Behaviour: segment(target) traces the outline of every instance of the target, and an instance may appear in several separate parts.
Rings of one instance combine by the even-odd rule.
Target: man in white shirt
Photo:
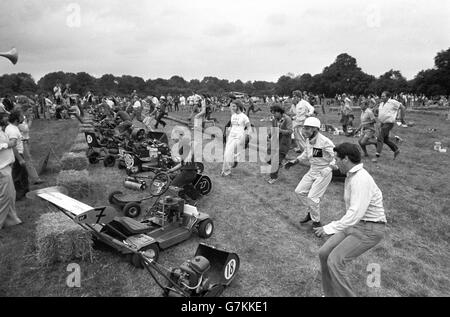
[[[371,161],[377,162],[382,152],[384,143],[389,146],[394,153],[394,160],[400,153],[398,146],[394,142],[389,139],[389,134],[393,127],[397,119],[398,111],[400,111],[400,115],[402,122],[404,117],[405,107],[399,102],[391,98],[392,96],[390,92],[386,91],[381,94],[382,103],[379,105],[378,112],[378,120],[381,124],[377,141],[377,150],[376,157]]]
[[[302,203],[308,208],[308,212],[305,218],[299,222],[301,225],[313,220],[313,227],[320,227],[320,202],[332,178],[332,170],[334,167],[334,145],[332,141],[320,133],[319,130],[321,125],[320,120],[314,117],[310,117],[305,120],[302,132],[307,140],[304,152],[296,159],[285,164],[285,168],[288,169],[299,162],[310,166],[309,171],[305,174],[295,190],[295,192]]]
[[[356,144],[344,143],[335,148],[336,156],[336,164],[342,173],[346,173],[344,198],[347,210],[345,215],[340,220],[331,222],[327,225],[314,229],[317,236],[334,235],[319,249],[319,255],[321,266],[323,291],[326,297],[352,297],[356,296],[346,276],[345,264],[361,255],[375,246],[383,239],[385,232],[385,226],[387,222],[383,205],[383,198],[380,190],[369,173],[363,167],[361,160],[361,154]]]
[[[13,150],[16,144],[16,141],[10,140],[2,128],[7,124],[8,114],[5,112],[0,112],[0,229],[20,224],[22,222],[18,217],[16,213],[15,206],[16,193],[12,176],[11,166],[15,160]]]
[[[304,123],[306,119],[314,114],[314,108],[309,102],[305,100],[303,94],[297,90],[293,92],[294,105],[296,102],[295,111],[295,115],[293,118],[293,123],[294,137],[296,141],[297,145],[296,151],[298,152],[303,151],[306,145],[306,139],[302,135],[301,131]]]

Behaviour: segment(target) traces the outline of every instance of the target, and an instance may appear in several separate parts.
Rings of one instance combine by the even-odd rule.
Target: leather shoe
[[[309,212],[306,217],[302,220],[301,219],[300,224],[303,224],[308,222],[312,220]]]

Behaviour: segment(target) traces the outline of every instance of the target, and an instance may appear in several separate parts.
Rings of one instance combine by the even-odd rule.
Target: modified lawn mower
[[[124,141],[120,138],[116,137],[104,138],[104,143],[101,143],[94,132],[85,132],[86,141],[89,147],[86,152],[86,155],[90,164],[97,164],[102,159],[105,167],[113,167],[119,157],[121,151],[119,150],[120,144]]]
[[[163,289],[163,296],[170,297],[217,297],[221,295],[225,288],[229,286],[234,279],[240,266],[240,260],[237,254],[217,249],[202,243],[200,243],[193,259],[186,261],[177,268],[167,269],[163,267],[158,263],[148,259],[142,254],[141,259],[143,265],[148,271],[154,279],[157,284]],[[166,281],[166,285],[159,281],[153,271],[155,271],[163,277]]]
[[[233,280],[239,268],[239,257],[235,254],[224,251],[202,244],[198,248],[194,258],[184,263],[178,268],[167,270],[168,274],[165,273],[162,265],[158,264],[159,252],[190,238],[195,230],[202,238],[208,238],[213,234],[214,228],[213,222],[207,214],[198,211],[195,207],[184,204],[183,199],[166,197],[161,202],[161,209],[146,221],[141,222],[125,217],[118,217],[115,209],[111,207],[101,207],[93,208],[68,196],[65,187],[51,187],[27,193],[27,199],[40,199],[49,203],[50,207],[62,212],[80,226],[92,233],[94,240],[110,247],[127,256],[132,264],[139,268],[146,268],[158,284],[164,291],[165,296],[173,295],[180,296],[218,296]],[[159,272],[167,281],[167,286],[162,285],[156,277],[153,271]]]
[[[149,200],[156,196],[160,196],[168,191],[170,195],[178,197],[187,201],[195,206],[200,198],[209,194],[212,189],[212,181],[208,176],[201,174],[203,170],[203,164],[197,162],[198,166],[197,174],[192,182],[181,187],[170,186],[178,173],[178,172],[173,173],[161,172],[156,174],[150,181],[150,195],[144,198],[138,200],[129,195],[125,195],[120,191],[114,191],[109,196],[109,203],[122,211],[125,216],[132,218],[136,218],[140,216],[142,210],[141,206],[142,202]],[[124,183],[124,187],[135,190],[145,190],[148,188],[147,177],[132,176],[125,179]],[[151,212],[154,207],[153,205],[147,212],[147,213]]]
[[[128,151],[124,153],[124,158],[128,176],[144,172],[157,172],[163,170],[167,170],[175,166],[176,164],[172,158],[171,150],[168,144],[155,139],[151,139],[143,142],[135,147],[134,151]]]

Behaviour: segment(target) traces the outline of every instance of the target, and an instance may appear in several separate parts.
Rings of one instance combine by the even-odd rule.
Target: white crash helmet
[[[319,119],[315,117],[309,117],[305,120],[304,125],[305,126],[314,127],[320,129],[321,125],[321,123]]]

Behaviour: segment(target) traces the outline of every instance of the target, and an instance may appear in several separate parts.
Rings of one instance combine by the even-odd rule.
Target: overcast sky
[[[334,61],[337,55],[345,52],[356,58],[363,71],[378,76],[392,68],[399,70],[410,80],[421,70],[433,67],[436,53],[450,48],[450,1],[444,0],[347,0],[343,1],[257,0],[94,0],[69,1],[53,0],[0,0],[0,51],[4,52],[15,46],[19,52],[19,61],[16,67],[4,59],[0,60],[0,74],[20,72],[31,73],[36,80],[47,73],[55,71],[76,72],[85,71],[97,77],[109,73],[120,76],[124,74],[143,77],[145,79],[168,78],[178,74],[187,80],[212,76],[230,80],[259,80],[276,81],[281,76],[288,73],[301,74],[306,73],[317,74]]]

